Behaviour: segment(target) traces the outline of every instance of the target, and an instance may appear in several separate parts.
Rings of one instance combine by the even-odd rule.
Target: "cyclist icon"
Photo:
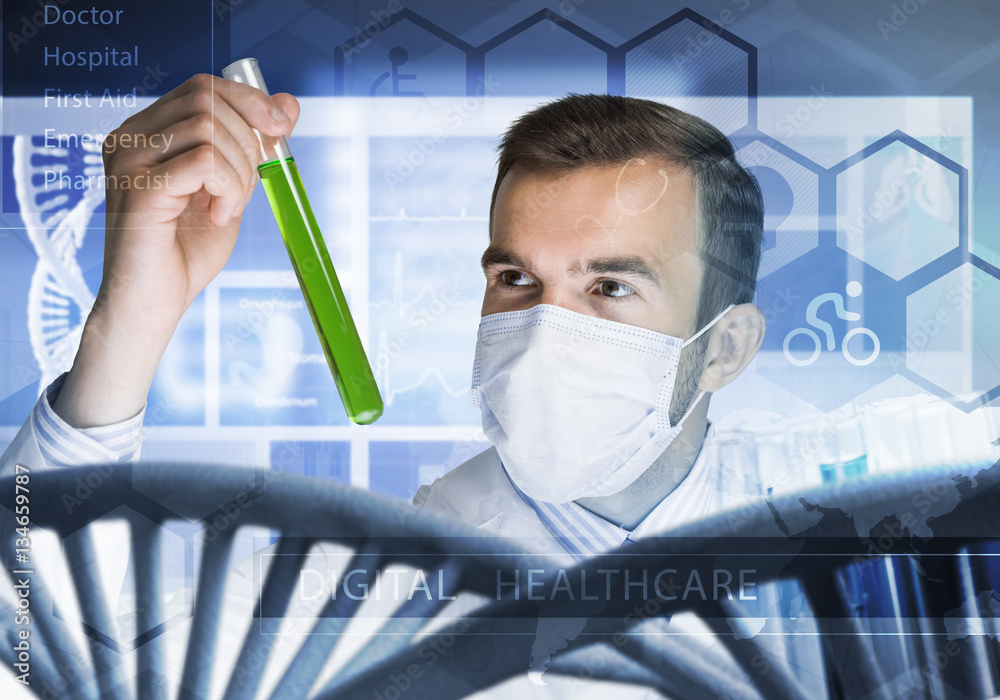
[[[423,97],[424,93],[420,91],[404,91],[399,89],[399,82],[403,80],[413,80],[417,78],[416,74],[405,74],[399,73],[399,68],[409,60],[408,52],[401,45],[390,50],[388,57],[391,64],[391,71],[383,72],[372,84],[370,91],[370,96],[375,97],[379,89],[384,82],[391,78],[391,96],[418,96]]]
[[[783,343],[783,353],[790,363],[797,366],[807,366],[813,364],[819,357],[822,347],[820,339],[816,332],[810,328],[801,327],[792,330],[785,337]],[[875,361],[880,351],[880,343],[876,334],[868,328],[858,327],[848,331],[842,340],[841,349],[846,360],[854,366],[865,366]],[[827,351],[836,350],[836,342],[832,325],[828,322],[819,318],[817,312],[822,305],[828,302],[832,302],[838,317],[843,320],[852,321],[860,320],[860,314],[845,310],[844,297],[839,293],[830,292],[816,296],[809,304],[806,313],[806,321],[812,326],[824,332]],[[813,340],[814,350],[807,359],[797,359],[790,351],[790,343],[797,335],[805,335]],[[857,335],[866,335],[872,340],[874,348],[868,357],[860,359],[851,354],[848,343]],[[862,286],[858,281],[851,281],[846,286],[846,291],[849,296],[856,297],[861,294]]]

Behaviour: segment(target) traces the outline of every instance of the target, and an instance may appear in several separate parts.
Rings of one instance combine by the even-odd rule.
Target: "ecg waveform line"
[[[399,395],[418,389],[428,381],[434,379],[438,381],[446,394],[452,397],[465,395],[469,388],[453,389],[441,369],[434,367],[425,368],[416,380],[400,387],[395,387],[391,375],[391,367],[398,357],[394,359],[388,332],[384,327],[380,332],[374,355],[376,381],[381,389],[386,406],[391,406]],[[397,250],[394,261],[391,299],[370,302],[371,307],[377,309],[396,310],[397,320],[404,321],[413,309],[435,309],[434,303],[445,304],[446,309],[465,309],[478,307],[478,300],[442,302],[438,293],[432,285],[426,283],[414,298],[408,301],[404,299],[403,289],[404,279],[404,267],[401,252]],[[443,311],[434,314],[432,318],[439,319]]]
[[[401,251],[397,251],[395,255],[391,299],[385,299],[370,302],[370,307],[374,309],[396,309],[398,318],[404,319],[408,310],[421,305],[428,305],[424,300],[429,297],[433,300],[438,299],[438,295],[434,287],[430,284],[423,285],[415,297],[409,301],[403,301],[403,285],[404,275]],[[468,301],[449,302],[448,307],[465,308],[475,308],[480,302],[473,300]]]
[[[469,388],[452,389],[447,380],[439,369],[435,367],[430,367],[424,370],[414,382],[397,388],[393,386],[389,368],[392,363],[382,363],[377,366],[375,374],[377,383],[382,389],[383,398],[386,406],[389,407],[393,405],[397,396],[422,388],[426,382],[435,378],[440,384],[445,393],[454,398],[460,397],[468,394]],[[377,353],[381,353],[384,346],[388,341],[387,333],[383,330],[380,335]]]

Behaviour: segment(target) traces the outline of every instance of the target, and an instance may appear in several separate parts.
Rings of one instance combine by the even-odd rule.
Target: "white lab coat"
[[[412,502],[415,506],[445,513],[475,527],[516,540],[528,551],[546,554],[571,564],[573,561],[531,508],[515,490],[504,472],[496,449],[492,447],[450,471],[431,485],[420,486]]]
[[[548,555],[572,565],[573,559],[564,550],[557,539],[516,491],[504,471],[498,453],[492,447],[451,471],[431,484],[420,487],[413,500],[414,505],[449,514],[469,524],[515,540],[526,550]],[[616,683],[588,681],[550,674],[541,677],[546,685],[540,686],[530,680],[526,672],[473,697],[484,700],[516,697],[526,700],[544,700],[570,698],[620,698],[624,700],[662,698],[657,691]],[[682,501],[689,498],[701,498],[700,517],[727,511],[761,498],[740,492],[741,479],[735,477],[731,483],[722,476],[711,429],[689,478],[678,487],[677,494]],[[670,621],[656,619],[645,622],[642,631],[647,634],[663,633],[692,635],[683,639],[706,652],[719,644],[704,624],[692,614],[680,614]],[[730,698],[758,697],[742,683],[741,673],[734,668]],[[548,620],[561,629],[574,629],[574,620]],[[586,619],[575,620],[575,628],[582,629]],[[725,652],[715,648],[716,652],[726,656]]]

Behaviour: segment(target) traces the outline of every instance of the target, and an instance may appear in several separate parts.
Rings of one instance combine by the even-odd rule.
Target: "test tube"
[[[327,249],[311,208],[296,165],[284,137],[270,137],[254,130],[260,143],[261,161],[258,167],[260,178],[274,214],[327,361],[349,419],[356,424],[373,423],[383,413],[383,403],[369,363]],[[222,69],[224,78],[268,92],[255,58],[243,58]]]

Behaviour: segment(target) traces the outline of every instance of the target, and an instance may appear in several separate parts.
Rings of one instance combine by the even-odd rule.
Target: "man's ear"
[[[707,392],[714,392],[729,384],[745,369],[755,356],[763,341],[766,325],[763,313],[757,306],[748,303],[735,306],[710,331],[708,348],[706,352],[705,367],[698,388]]]

